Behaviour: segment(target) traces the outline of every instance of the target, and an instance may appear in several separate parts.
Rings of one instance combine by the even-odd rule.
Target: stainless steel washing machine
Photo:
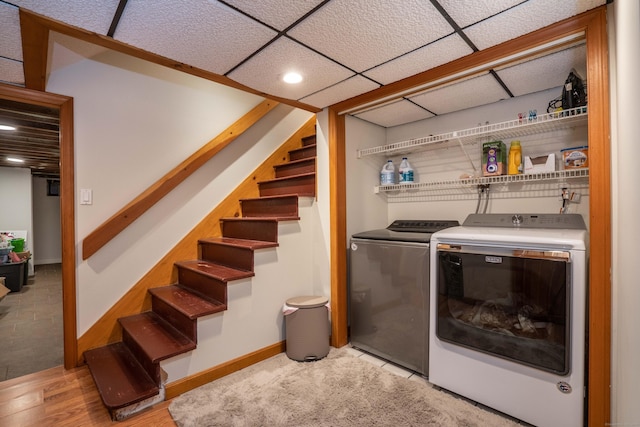
[[[385,229],[373,230],[355,234],[351,237],[349,294],[350,310],[350,341],[353,346],[428,377],[429,319],[429,245],[431,234],[439,230],[459,225],[458,221],[406,220],[396,220]]]

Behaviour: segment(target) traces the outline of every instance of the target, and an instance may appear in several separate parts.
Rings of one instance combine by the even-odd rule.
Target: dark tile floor
[[[29,278],[27,285],[23,286],[20,292],[9,293],[0,303],[0,382],[63,364],[63,329],[61,264],[35,265],[35,276]]]

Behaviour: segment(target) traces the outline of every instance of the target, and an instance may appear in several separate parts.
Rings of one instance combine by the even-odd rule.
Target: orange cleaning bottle
[[[522,173],[522,161],[521,148],[520,141],[511,141],[509,152],[508,161],[508,165],[507,170],[509,175],[513,175]]]

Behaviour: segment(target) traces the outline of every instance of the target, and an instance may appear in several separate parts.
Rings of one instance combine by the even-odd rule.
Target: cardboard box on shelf
[[[550,154],[536,157],[525,156],[524,167],[524,174],[529,174],[551,172],[555,172],[556,168],[556,162],[555,153]]]
[[[582,146],[580,147],[576,147],[568,148],[561,150],[563,165],[564,169],[571,169],[588,168],[588,146]]]
[[[483,176],[489,176],[502,175],[506,174],[506,145],[501,141],[495,141],[483,143],[482,162],[482,170]]]
[[[21,260],[30,259],[31,255],[30,251],[24,251],[22,252],[16,252],[16,254]]]
[[[9,290],[5,285],[5,277],[0,277],[0,301],[10,292],[10,288]]]

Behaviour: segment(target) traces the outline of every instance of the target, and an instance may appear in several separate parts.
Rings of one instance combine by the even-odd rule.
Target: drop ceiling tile
[[[401,100],[394,103],[385,105],[380,107],[357,114],[354,116],[367,121],[385,127],[390,127],[394,126],[433,117],[433,114],[406,100]]]
[[[31,0],[11,0],[11,2],[17,6],[30,10],[37,13],[99,34],[106,35],[112,22],[120,0],[105,0],[88,2],[81,0],[57,0],[53,1]]]
[[[330,60],[319,55],[296,42],[285,37],[281,37],[227,76],[240,83],[269,94],[290,99],[299,99],[313,93],[351,77],[354,73]],[[290,71],[295,71],[303,75],[303,82],[293,85],[282,82],[283,75]]]
[[[586,47],[583,45],[577,47],[565,50],[497,71],[498,75],[512,92],[516,96],[522,95],[552,88],[562,86],[572,69],[575,69],[582,78],[586,80]]]
[[[220,3],[203,0],[189,0],[188,5],[176,0],[159,2],[155,0],[137,0],[128,3],[114,37],[118,40],[189,65],[219,74],[225,74],[249,55],[272,39],[277,33],[252,19]]]
[[[279,30],[284,30],[323,1],[324,0],[299,0],[293,1],[271,0],[263,0],[259,1],[251,0],[226,0],[226,3],[243,11],[262,22]]]
[[[388,84],[430,69],[474,52],[459,35],[454,34],[440,40],[367,71],[363,74],[382,84]]]
[[[386,0],[332,0],[289,32],[290,36],[358,72],[363,71],[425,45],[452,32],[452,28],[430,3],[423,0],[406,0],[400,3]]]
[[[370,80],[358,75],[356,75],[346,80],[308,96],[304,97],[300,101],[319,108],[323,108],[338,102],[361,94],[375,89],[380,86]]]
[[[439,115],[490,103],[496,102],[503,99],[508,98],[508,95],[492,75],[488,74],[483,75],[429,91],[410,98],[415,103]]]
[[[439,2],[454,21],[462,28],[463,28],[501,12],[514,6],[524,2],[527,0],[478,0],[461,2],[460,0],[439,0]]]
[[[0,58],[0,82],[16,85],[24,86],[25,84],[23,66],[22,62],[12,60],[4,58]]]
[[[22,52],[21,37],[19,19],[19,8],[2,3],[0,3],[0,21],[2,24],[0,27],[0,56],[18,61],[22,61],[23,57]]]
[[[574,0],[570,1],[544,0],[529,0],[529,1],[491,18],[465,29],[465,33],[477,47],[481,50],[515,38],[519,36],[547,26],[566,18],[573,16],[603,4],[607,0]]]

